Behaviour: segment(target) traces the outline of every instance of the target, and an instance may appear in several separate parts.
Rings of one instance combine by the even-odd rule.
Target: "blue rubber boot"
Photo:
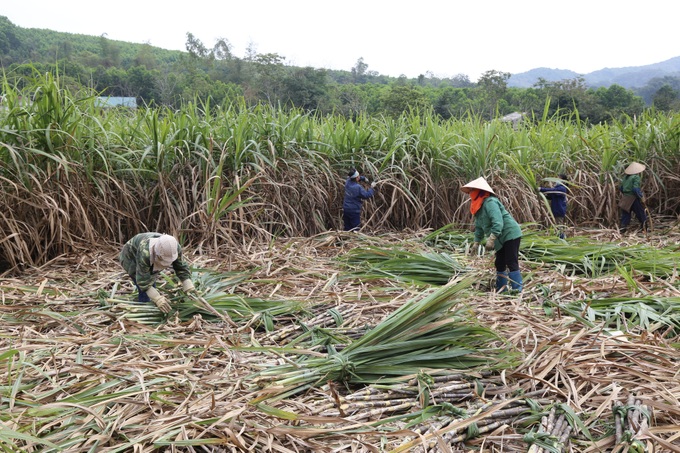
[[[511,289],[515,290],[519,292],[522,292],[523,288],[523,280],[521,274],[519,270],[515,270],[517,271],[511,271],[509,274],[510,284]]]
[[[506,291],[507,287],[508,280],[508,276],[507,272],[497,272],[496,283],[496,284],[495,288],[496,292],[502,292]]]

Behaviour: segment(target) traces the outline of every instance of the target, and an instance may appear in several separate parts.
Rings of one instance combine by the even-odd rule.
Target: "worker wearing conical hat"
[[[620,189],[622,196],[618,206],[621,210],[621,217],[620,228],[622,233],[626,232],[631,220],[631,213],[634,213],[640,224],[643,231],[647,231],[647,216],[645,212],[643,192],[641,190],[641,174],[647,167],[641,163],[633,162],[624,170],[624,175],[621,182]]]
[[[519,225],[505,208],[485,179],[480,177],[463,186],[461,190],[470,195],[471,203],[470,209],[475,221],[473,252],[476,252],[482,240],[486,237],[485,249],[490,250],[495,250],[495,265],[497,273],[495,287],[497,292],[505,291],[510,280],[510,286],[513,290],[522,291],[523,283],[518,260],[519,250],[522,233]]]
[[[119,257],[122,266],[131,278],[138,290],[138,302],[152,302],[163,312],[168,314],[171,310],[170,302],[155,288],[155,281],[160,271],[171,266],[180,281],[185,292],[194,291],[195,287],[191,279],[191,273],[189,267],[182,257],[182,250],[176,239],[170,235],[151,232],[137,234],[124,245]]]

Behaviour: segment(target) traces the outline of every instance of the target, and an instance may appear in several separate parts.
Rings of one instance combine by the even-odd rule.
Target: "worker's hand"
[[[190,279],[186,279],[181,282],[183,290],[187,293],[194,292],[196,291],[195,287],[193,283]]]
[[[471,255],[477,255],[479,250],[480,243],[478,242],[473,242],[473,243],[470,247],[468,253]]]
[[[158,307],[160,311],[166,314],[172,310],[172,307],[167,299],[159,293],[157,289],[152,287],[147,290],[147,294],[153,303]]]
[[[494,250],[495,243],[496,237],[494,234],[490,234],[486,242],[485,247],[488,250]]]
[[[173,309],[172,308],[169,302],[164,296],[160,296],[160,297],[154,300],[153,299],[154,304],[158,307],[160,311],[166,314],[171,313],[169,312]]]
[[[375,188],[377,184],[377,183],[378,182],[374,181],[372,182],[371,183],[371,188]]]

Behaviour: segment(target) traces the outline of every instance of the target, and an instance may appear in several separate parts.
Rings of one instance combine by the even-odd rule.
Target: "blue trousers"
[[[343,211],[344,231],[350,231],[355,230],[360,228],[361,224],[361,212],[351,212]]]
[[[138,291],[138,302],[149,302],[151,301],[149,297],[146,292],[141,290],[139,286],[138,286],[135,278],[131,276],[132,280]],[[155,287],[155,282],[153,286]]]
[[[647,228],[646,222],[647,218],[644,207],[639,199],[636,198],[634,202],[631,207],[631,211],[629,212],[621,209],[621,225],[622,229],[626,229],[630,223],[631,219],[631,215],[633,212],[640,223],[643,229]]]

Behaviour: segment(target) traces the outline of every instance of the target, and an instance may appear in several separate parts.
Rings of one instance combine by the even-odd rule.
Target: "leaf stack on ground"
[[[315,451],[326,452],[425,451],[625,451],[680,451],[680,391],[677,310],[677,275],[665,266],[628,267],[608,252],[597,276],[538,259],[539,240],[527,243],[521,264],[527,279],[521,295],[494,294],[475,284],[494,272],[491,260],[463,255],[460,240],[454,251],[431,243],[427,232],[365,236],[333,232],[309,238],[279,239],[271,243],[231,250],[228,270],[215,265],[228,259],[187,252],[200,295],[219,313],[229,315],[237,327],[180,292],[171,276],[164,276],[158,288],[171,294],[178,310],[164,318],[152,306],[135,303],[133,285],[121,274],[114,249],[59,258],[41,267],[28,269],[21,279],[3,277],[0,334],[0,444],[5,451]],[[654,247],[661,257],[672,252],[676,239],[669,237],[626,239],[647,254]],[[597,241],[587,241],[587,232],[571,243],[575,257],[599,242],[622,243],[617,231],[600,231]],[[393,260],[359,259],[360,254],[395,253],[402,247],[400,268]]]

